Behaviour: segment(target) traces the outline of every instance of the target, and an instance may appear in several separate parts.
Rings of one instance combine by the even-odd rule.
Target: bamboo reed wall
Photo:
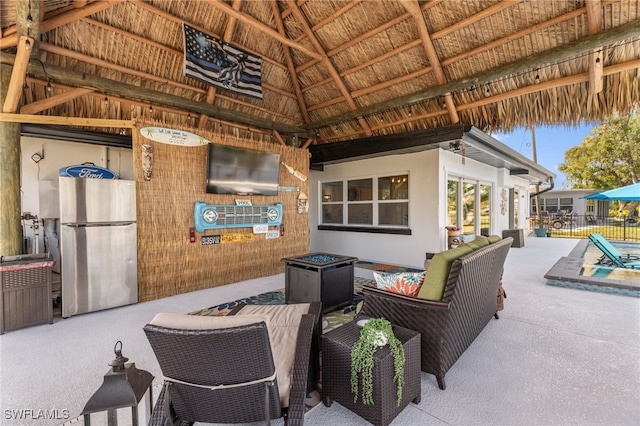
[[[140,129],[149,126],[164,127],[161,123],[141,122],[133,132],[134,174],[137,188],[138,264],[138,285],[140,302],[156,299],[260,277],[281,273],[285,270],[280,258],[306,253],[309,249],[308,213],[299,214],[297,208],[298,192],[279,192],[277,196],[247,196],[206,194],[207,145],[188,147],[154,142],[141,135]],[[232,228],[208,230],[201,234],[196,232],[196,243],[190,243],[189,229],[194,226],[194,203],[198,201],[219,205],[234,205],[236,199],[250,199],[253,205],[270,205],[280,202],[283,207],[283,225],[286,232],[280,238],[267,240],[265,234],[255,234],[252,241],[209,245],[201,245],[202,235],[221,235],[233,233],[252,233],[252,228]],[[197,134],[214,143],[232,145],[278,153],[281,161],[307,174],[309,169],[309,151],[274,143],[262,142],[231,135],[184,127],[179,129]],[[144,180],[141,164],[141,144],[153,145],[153,168],[151,180]],[[309,183],[300,181],[281,166],[278,185],[299,187],[302,193],[309,195]]]

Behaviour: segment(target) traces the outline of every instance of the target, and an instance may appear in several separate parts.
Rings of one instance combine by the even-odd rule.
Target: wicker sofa
[[[476,244],[464,244],[457,248],[439,253],[434,256],[426,272],[425,281],[419,295],[415,297],[402,295],[367,285],[363,287],[364,297],[362,314],[371,317],[385,317],[393,324],[421,332],[421,370],[435,375],[440,389],[445,389],[445,374],[480,333],[494,315],[498,319],[496,308],[498,290],[504,263],[514,238],[509,237],[502,239],[498,236],[492,236],[487,239],[478,236]],[[434,288],[424,289],[428,282],[432,286],[434,279],[443,280],[443,289],[435,292],[435,297],[441,294],[440,300],[431,300],[425,296],[434,297]]]

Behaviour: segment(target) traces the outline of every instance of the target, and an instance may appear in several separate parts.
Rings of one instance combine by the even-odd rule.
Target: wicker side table
[[[392,354],[388,346],[380,349],[374,354],[373,385],[373,405],[363,405],[361,395],[354,404],[354,395],[351,391],[350,381],[351,373],[351,349],[358,339],[360,330],[353,321],[322,336],[322,385],[323,401],[326,406],[330,406],[334,400],[375,425],[387,425],[412,401],[416,404],[420,402],[421,393],[420,348],[420,334],[411,330],[394,326],[393,330],[395,335],[403,344],[405,355],[403,398],[399,406],[397,404],[397,389],[393,379],[394,370]]]

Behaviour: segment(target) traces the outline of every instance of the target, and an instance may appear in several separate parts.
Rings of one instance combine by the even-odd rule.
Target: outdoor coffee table
[[[403,398],[399,406],[397,404],[397,386],[393,380],[394,372],[393,355],[388,345],[378,350],[374,355],[373,382],[373,405],[362,405],[362,396],[358,395],[358,402],[354,403],[354,395],[351,391],[350,379],[351,375],[351,349],[358,340],[361,329],[353,321],[322,335],[322,384],[323,402],[328,408],[334,400],[375,425],[388,425],[411,401],[418,404],[421,398],[420,343],[421,338],[419,333],[405,328],[393,326],[394,335],[403,343],[405,355]]]
[[[281,259],[285,262],[285,297],[286,303],[297,303],[322,302],[322,313],[326,313],[353,303],[354,277],[354,263],[359,259],[355,257],[326,253],[310,253],[301,256]]]

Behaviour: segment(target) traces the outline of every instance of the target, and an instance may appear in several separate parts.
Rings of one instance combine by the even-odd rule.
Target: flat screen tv
[[[279,154],[232,146],[208,143],[208,160],[206,192],[218,194],[255,195],[278,195],[278,183],[280,158]]]

